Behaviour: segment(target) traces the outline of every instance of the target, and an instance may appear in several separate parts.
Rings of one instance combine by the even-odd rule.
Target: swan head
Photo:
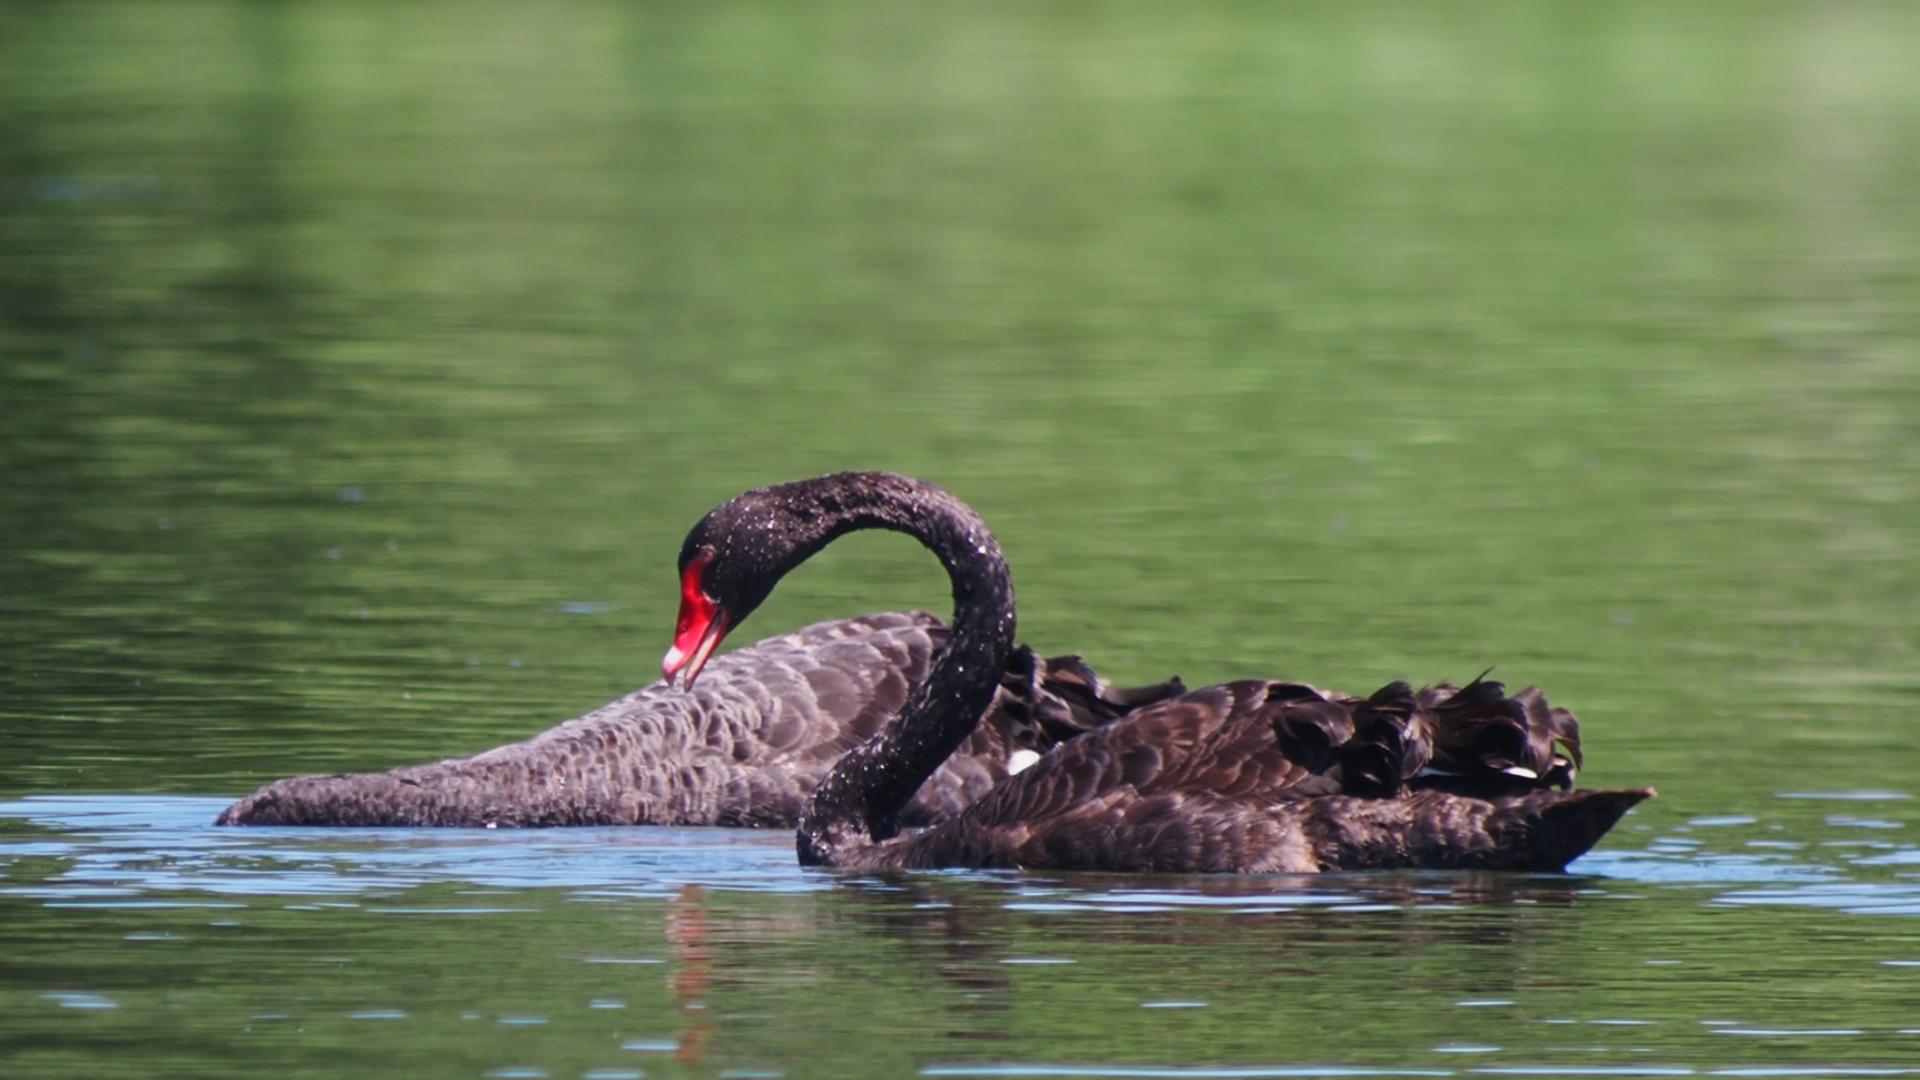
[[[678,558],[681,600],[673,642],[662,661],[662,674],[670,685],[681,675],[690,689],[718,645],[766,599],[779,579],[822,545],[813,494],[803,482],[750,491],[712,509],[687,535]]]
[[[918,522],[929,516],[964,514],[982,538],[972,540],[983,556],[993,542],[971,511],[941,489],[889,472],[868,471],[831,474],[747,491],[715,507],[690,530],[680,551],[681,606],[673,644],[662,661],[663,673],[669,683],[682,673],[689,688],[726,634],[742,623],[767,597],[779,580],[838,536],[858,528],[886,527],[927,539]],[[996,545],[992,546],[992,558],[1004,577]]]

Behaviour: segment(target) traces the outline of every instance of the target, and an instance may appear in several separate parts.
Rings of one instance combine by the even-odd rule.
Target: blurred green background
[[[0,18],[0,1074],[71,1077],[411,1075],[553,1077],[983,1074],[1229,1070],[1794,1075],[1900,1071],[1913,1057],[1920,612],[1920,4],[1858,2],[762,3],[4,0]],[[539,731],[656,677],[678,601],[673,556],[696,517],[741,488],[850,466],[915,472],[971,500],[1001,535],[1016,574],[1023,638],[1127,680],[1282,675],[1351,690],[1479,673],[1540,685],[1583,717],[1590,784],[1660,787],[1571,879],[1390,875],[1313,882],[945,876],[866,884],[801,873],[778,836],[726,833],[351,834],[207,829],[218,800],[287,773],[380,768],[478,750]],[[789,579],[736,641],[855,611],[948,604],[935,562],[901,536],[852,536]]]
[[[482,748],[544,728],[654,677],[676,604],[672,556],[698,514],[741,488],[844,467],[897,468],[949,486],[996,526],[1016,571],[1024,639],[1126,679],[1284,675],[1360,691],[1397,677],[1536,681],[1585,718],[1593,782],[1663,786],[1654,816],[1733,807],[1784,787],[1910,784],[1920,679],[1920,65],[1920,7],[1904,3],[1096,5],[338,3],[7,3],[0,26],[0,791],[235,791],[287,772],[383,767]],[[837,613],[947,603],[935,564],[904,538],[856,536],[790,580],[738,641]]]

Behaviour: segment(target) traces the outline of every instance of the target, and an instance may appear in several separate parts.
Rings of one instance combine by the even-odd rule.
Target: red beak
[[[702,586],[703,573],[711,559],[711,555],[702,555],[689,562],[683,574],[681,603],[673,644],[662,661],[663,678],[671,685],[678,674],[685,670],[685,686],[690,689],[713,652],[730,628],[726,612],[707,596]]]

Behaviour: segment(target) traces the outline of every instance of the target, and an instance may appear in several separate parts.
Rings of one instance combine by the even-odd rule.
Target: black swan
[[[881,614],[820,623],[719,656],[696,693],[658,682],[528,740],[467,757],[379,773],[302,776],[275,781],[226,808],[216,824],[487,827],[634,824],[793,827],[808,795],[839,757],[878,731],[924,674],[949,632],[937,617],[919,612]],[[1148,702],[1185,691],[1178,681],[1130,690],[1112,689],[1074,655],[1041,660],[1023,646],[1005,656],[982,708],[983,720],[903,811],[902,820],[922,825],[946,820],[1046,747]]]
[[[916,792],[968,738],[997,688],[1015,637],[1011,578],[997,542],[972,509],[939,487],[882,471],[837,474],[749,491],[712,510],[686,537],[679,559],[683,603],[666,671],[694,681],[715,644],[759,605],[781,577],[849,530],[880,528],[911,534],[936,554],[951,578],[955,608],[951,634],[895,716],[838,762],[812,794],[800,820],[796,846],[802,864],[873,870],[954,866],[1186,872],[1298,872],[1403,867],[1560,871],[1652,790],[1570,790],[1580,755],[1577,722],[1533,688],[1511,697],[1495,681],[1418,691],[1396,682],[1363,699],[1275,680],[1240,680],[1157,702],[1064,741],[952,817],[917,831],[901,832]]]

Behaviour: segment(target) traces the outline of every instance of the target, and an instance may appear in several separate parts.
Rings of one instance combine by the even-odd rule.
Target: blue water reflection
[[[802,893],[847,886],[878,892],[901,888],[893,882],[801,870],[785,832],[722,829],[604,828],[535,830],[223,829],[208,824],[226,800],[159,796],[39,796],[0,804],[0,866],[14,871],[27,859],[43,869],[28,881],[10,871],[0,892],[57,906],[132,907],[160,904],[218,908],[226,898],[399,896],[422,886],[457,882],[508,897],[515,890],[561,890],[579,899],[667,899],[689,886],[751,892]],[[1569,876],[1507,877],[1516,896],[1528,889],[1631,898],[1642,887],[1698,893],[1709,903],[1734,906],[1799,905],[1878,915],[1920,915],[1920,872],[1920,847],[1889,840],[1869,842],[1811,837],[1807,842],[1755,840],[1744,834],[1768,827],[1760,815],[1723,815],[1686,822],[1697,834],[1653,834],[1638,851],[1617,842],[1576,862]],[[995,885],[1007,910],[1030,913],[1101,913],[1116,917],[1192,909],[1252,914],[1323,907],[1352,912],[1399,905],[1437,906],[1461,902],[1460,874],[1326,875],[1314,878],[1154,878],[949,871],[922,877]],[[1860,818],[1829,814],[1823,832],[1863,828]],[[433,912],[483,914],[507,909],[477,901]],[[1890,816],[1867,826],[1890,834],[1907,824]],[[1754,849],[1769,842],[1786,845],[1784,850]]]
[[[0,907],[35,913],[10,953],[25,963],[5,980],[38,1009],[6,1023],[59,1034],[77,1017],[119,1016],[143,1026],[165,1015],[166,988],[184,977],[217,989],[210,1017],[323,1030],[335,1045],[374,1030],[439,1039],[484,1075],[657,1075],[703,1061],[731,1062],[714,1075],[801,1075],[816,1026],[843,1043],[871,1024],[932,1023],[943,1033],[930,1060],[916,1035],[874,1064],[873,1075],[1019,1077],[1906,1076],[1920,1037],[1899,1003],[1920,992],[1920,937],[1904,917],[1920,913],[1920,854],[1893,828],[1873,849],[1836,845],[1860,827],[1842,813],[1778,820],[1765,805],[1665,822],[1632,820],[1566,876],[1415,873],[1205,878],[954,871],[875,879],[799,869],[785,833],[706,829],[446,830],[219,829],[209,825],[224,799],[111,795],[36,797],[0,803]],[[1282,1055],[1256,1039],[1211,1066],[1208,1038],[1264,1029],[1298,1003],[1358,1001],[1385,979],[1406,1005],[1350,1015],[1371,1033],[1355,1045],[1315,1037]],[[409,993],[410,975],[446,961],[447,942],[480,943],[514,974]],[[1028,1011],[1056,998],[1114,1035],[1020,1036]],[[1910,801],[1881,799],[1874,816],[1905,826]],[[65,957],[75,944],[111,961],[117,976]],[[285,964],[307,973],[292,994],[274,989]],[[1825,921],[1819,950],[1797,937],[1809,918]],[[460,1034],[476,1023],[495,1034],[479,1044]],[[1752,847],[1785,834],[1793,850]],[[604,1055],[645,1057],[641,1070]]]

